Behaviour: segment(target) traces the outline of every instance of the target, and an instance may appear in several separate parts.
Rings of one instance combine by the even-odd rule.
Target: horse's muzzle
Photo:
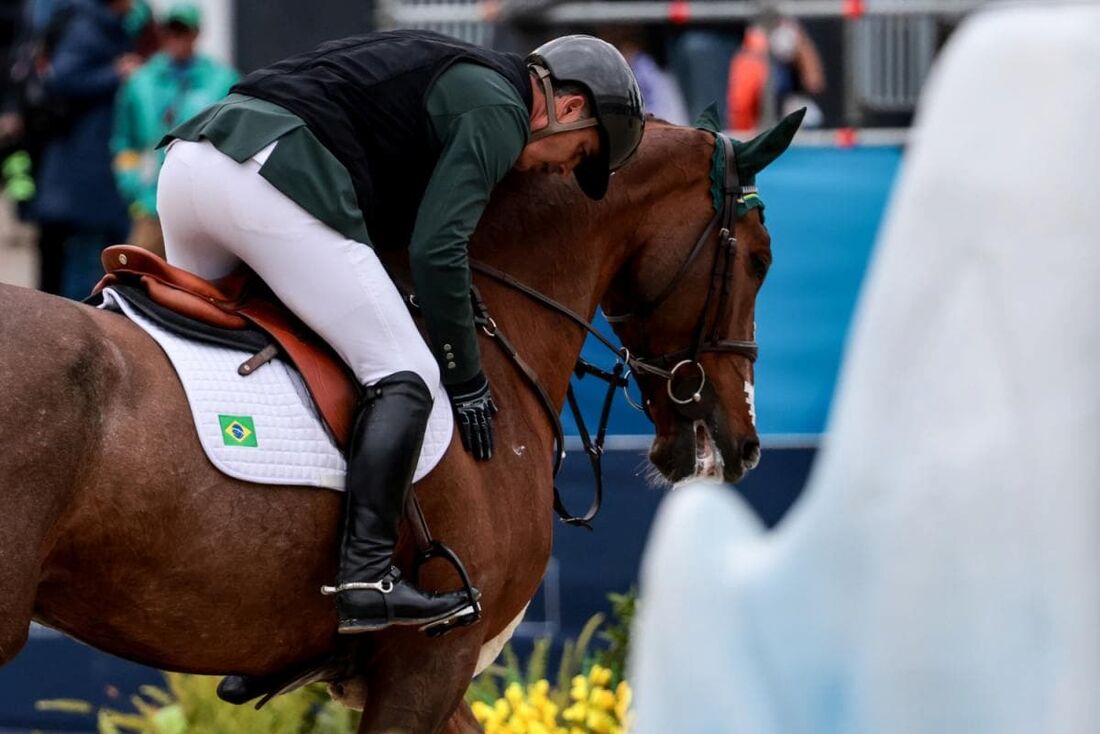
[[[657,436],[650,450],[650,460],[665,479],[673,483],[692,478],[700,478],[736,483],[759,464],[761,453],[759,439],[755,434],[737,437],[728,436],[714,429],[707,420],[698,419],[691,422],[680,422],[673,433]]]

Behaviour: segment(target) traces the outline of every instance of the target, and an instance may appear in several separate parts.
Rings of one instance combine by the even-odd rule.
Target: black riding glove
[[[492,457],[493,449],[493,436],[492,417],[498,410],[492,398],[488,381],[484,374],[480,372],[474,378],[461,384],[448,387],[449,396],[456,414],[456,418],[463,446],[478,460],[486,460]]]

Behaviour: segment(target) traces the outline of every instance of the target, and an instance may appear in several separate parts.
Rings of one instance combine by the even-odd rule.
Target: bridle
[[[738,340],[722,338],[722,325],[730,300],[736,251],[735,225],[739,203],[745,195],[756,193],[756,186],[740,186],[733,143],[730,137],[717,133],[716,145],[722,145],[725,166],[721,208],[716,212],[673,277],[658,294],[629,313],[606,316],[610,324],[652,316],[675,290],[717,228],[719,240],[713,261],[707,296],[689,347],[653,357],[644,357],[616,344],[573,310],[493,267],[471,259],[470,269],[523,294],[579,325],[617,355],[618,361],[611,371],[605,371],[579,358],[574,373],[579,377],[592,375],[608,383],[596,439],[590,436],[570,384],[566,395],[586,452],[592,463],[596,478],[595,497],[587,513],[581,518],[567,512],[555,485],[555,509],[565,523],[587,527],[598,511],[602,498],[602,476],[600,460],[614,393],[621,387],[625,393],[631,376],[644,375],[666,380],[669,397],[681,409],[701,402],[707,374],[698,359],[704,353],[726,353],[739,355],[754,363],[759,352],[756,339]],[[553,477],[557,476],[564,458],[564,438],[560,417],[536,372],[523,360],[489,314],[476,286],[473,291],[475,320],[485,333],[500,346],[539,397],[554,430],[556,446],[553,462]],[[687,368],[697,369],[700,384],[687,399],[678,397],[673,390],[673,383],[680,371]],[[640,406],[628,399],[635,408],[646,410],[648,399]],[[708,319],[713,304],[714,317]],[[646,392],[638,382],[644,398]]]
[[[734,353],[755,363],[759,349],[755,339],[747,340],[724,339],[721,335],[722,324],[729,304],[737,243],[734,233],[738,201],[747,194],[756,193],[756,186],[740,186],[733,144],[729,137],[718,133],[716,143],[723,146],[725,159],[722,208],[717,211],[675,274],[658,294],[630,312],[616,315],[604,314],[610,324],[623,323],[632,319],[643,319],[656,313],[658,309],[676,290],[717,227],[719,240],[714,256],[707,296],[689,348],[648,358],[632,355],[624,349],[624,359],[634,375],[648,375],[665,380],[669,398],[676,405],[683,406],[700,402],[706,382],[705,368],[698,360],[702,353]],[[673,382],[678,372],[685,368],[695,368],[699,377],[699,385],[687,399],[678,397],[673,390]],[[709,327],[707,317],[715,300],[714,317]],[[648,342],[643,331],[643,342]]]

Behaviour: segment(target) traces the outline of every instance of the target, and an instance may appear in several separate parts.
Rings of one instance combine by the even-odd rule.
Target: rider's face
[[[586,157],[597,152],[600,142],[596,128],[585,128],[551,135],[526,145],[515,165],[516,169],[522,171],[535,171],[568,176]],[[575,122],[584,116],[585,100],[583,96],[562,96],[554,99],[558,122],[564,123]],[[546,126],[548,119],[544,114],[532,120],[532,132],[536,131]]]

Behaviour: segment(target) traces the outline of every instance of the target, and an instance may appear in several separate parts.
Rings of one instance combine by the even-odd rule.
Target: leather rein
[[[734,230],[739,202],[743,196],[756,192],[756,186],[740,186],[733,144],[730,138],[719,133],[715,144],[722,145],[725,158],[722,207],[714,215],[673,277],[657,295],[629,313],[605,316],[610,324],[653,315],[676,289],[717,228],[719,241],[712,264],[709,289],[690,347],[654,357],[639,356],[616,344],[575,311],[493,267],[471,259],[471,269],[526,296],[541,305],[564,316],[587,331],[618,357],[611,371],[603,370],[579,358],[573,372],[579,379],[589,374],[608,384],[595,439],[588,431],[571,384],[567,391],[567,400],[577,425],[583,447],[592,464],[596,485],[592,503],[584,516],[573,516],[565,507],[555,482],[554,507],[564,523],[589,528],[603,501],[602,460],[604,441],[616,390],[622,388],[630,405],[648,414],[649,401],[640,382],[644,405],[637,405],[626,391],[630,377],[643,375],[666,380],[668,396],[680,408],[701,402],[707,376],[699,358],[703,353],[732,353],[754,362],[759,354],[756,340],[725,339],[721,335],[721,325],[730,301],[736,249]],[[554,432],[553,476],[556,480],[565,456],[564,437],[560,416],[536,372],[524,361],[493,319],[476,286],[472,290],[476,324],[498,345],[523,376],[540,400]],[[693,367],[699,375],[699,385],[688,398],[678,398],[673,389],[673,382],[680,370]],[[714,316],[708,325],[712,304]]]

